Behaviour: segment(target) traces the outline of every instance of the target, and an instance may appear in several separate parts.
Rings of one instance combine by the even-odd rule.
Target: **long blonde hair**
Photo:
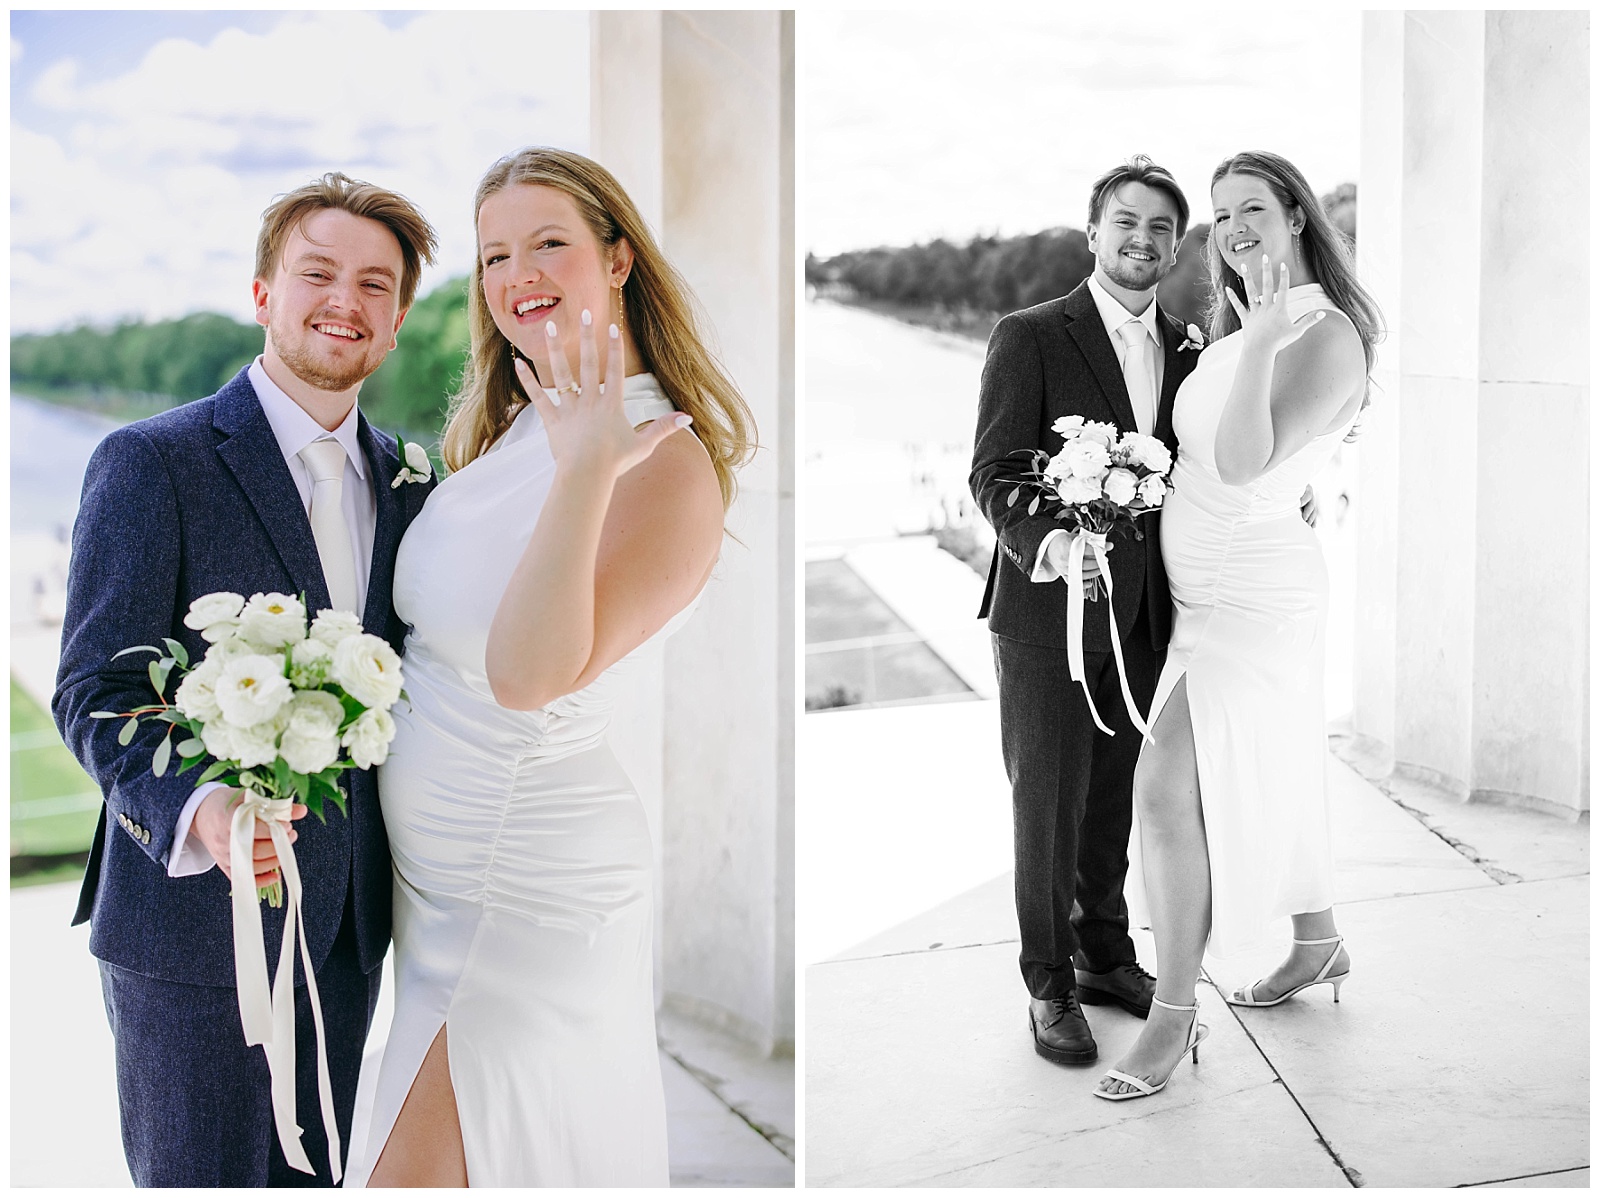
[[[754,418],[736,386],[702,341],[689,287],[665,258],[630,198],[609,171],[581,154],[535,146],[495,162],[478,186],[474,202],[474,219],[488,198],[509,186],[527,184],[553,187],[571,198],[590,231],[607,251],[626,238],[635,256],[623,294],[626,324],[644,368],[656,376],[666,396],[693,418],[692,430],[707,449],[717,476],[725,511],[736,493],[735,472],[755,450]],[[476,256],[468,300],[470,352],[459,391],[452,399],[442,446],[444,460],[453,471],[461,468],[487,449],[506,429],[525,400],[514,373],[509,343],[496,326],[483,293],[482,254]]]

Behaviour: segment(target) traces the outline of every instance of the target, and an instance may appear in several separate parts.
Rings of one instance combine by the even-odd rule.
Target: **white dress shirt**
[[[356,566],[359,609],[364,612],[376,528],[376,503],[368,466],[358,441],[359,412],[355,404],[337,429],[326,431],[295,401],[271,381],[259,356],[250,367],[247,376],[262,406],[295,485],[303,508],[309,513],[313,482],[309,469],[299,456],[301,449],[321,438],[335,439],[346,451],[342,504]],[[214,857],[190,831],[196,809],[208,795],[223,785],[212,781],[194,790],[180,813],[167,866],[168,876],[180,877],[204,872],[216,864]]]
[[[1156,304],[1153,289],[1143,312],[1135,316],[1091,274],[1087,281],[1088,288],[1103,322],[1120,367],[1126,369],[1127,344],[1117,330],[1131,319],[1136,319],[1145,325],[1151,343],[1153,364],[1152,393],[1155,408],[1159,407],[1164,370],[1164,357]],[[1052,560],[1049,552],[1052,545],[1067,535],[1067,529],[1052,529],[1041,542],[1030,578],[1036,582],[1052,582],[1061,577],[1061,570],[1066,560],[1066,542],[1058,552],[1060,562]],[[1153,434],[1153,427],[1138,427],[1137,432]],[[1153,422],[1156,414],[1153,410],[1147,417]]]

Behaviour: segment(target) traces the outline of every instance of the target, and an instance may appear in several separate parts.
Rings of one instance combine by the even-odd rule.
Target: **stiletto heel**
[[[1235,992],[1227,1001],[1232,1005],[1248,1007],[1268,1007],[1279,1004],[1311,986],[1324,983],[1331,984],[1334,990],[1334,1003],[1340,1002],[1339,991],[1349,975],[1349,967],[1339,974],[1329,974],[1342,948],[1344,937],[1337,936],[1314,940],[1293,939],[1294,944],[1306,946],[1333,944],[1334,948],[1315,977],[1270,1000],[1256,1000],[1254,991],[1261,983],[1261,979]]]
[[[1159,1084],[1153,1085],[1139,1077],[1129,1075],[1115,1069],[1108,1070],[1104,1077],[1132,1085],[1136,1089],[1117,1093],[1111,1093],[1098,1089],[1093,1092],[1098,1096],[1108,1100],[1117,1101],[1149,1096],[1159,1092],[1167,1086],[1185,1054],[1191,1055],[1193,1063],[1198,1064],[1198,1048],[1209,1032],[1208,1026],[1198,1022],[1198,1004],[1182,1006],[1167,1003],[1152,996],[1152,1002],[1168,1010],[1193,1012],[1188,1039],[1173,1067]]]

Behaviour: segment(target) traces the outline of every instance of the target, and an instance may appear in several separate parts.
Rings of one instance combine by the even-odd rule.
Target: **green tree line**
[[[213,394],[263,350],[263,329],[214,313],[197,313],[176,320],[123,322],[108,330],[85,325],[60,333],[15,335],[11,340],[11,379],[14,389],[34,388],[45,394],[116,392],[160,397],[156,406],[172,406]],[[459,384],[469,342],[466,311],[467,279],[464,275],[441,284],[414,304],[398,337],[398,346],[362,387],[361,404],[369,419],[383,429],[432,445],[440,432],[449,398]]]
[[[987,317],[990,325],[1002,315],[1070,292],[1091,273],[1094,263],[1082,230],[1058,228],[1011,237],[980,236],[962,244],[940,239],[924,244],[850,251],[827,258],[807,255],[805,271],[807,283],[840,297],[912,308]],[[1192,226],[1180,246],[1177,265],[1157,289],[1160,304],[1183,322],[1203,323],[1209,292],[1205,250],[1210,224]],[[1323,207],[1353,243],[1355,232],[1355,184],[1345,184],[1322,198]]]

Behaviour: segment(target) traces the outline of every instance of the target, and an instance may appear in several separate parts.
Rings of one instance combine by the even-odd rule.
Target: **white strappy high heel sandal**
[[[1293,939],[1294,944],[1308,946],[1331,944],[1335,946],[1315,977],[1270,1000],[1259,1000],[1255,998],[1255,988],[1263,983],[1261,979],[1235,992],[1227,1001],[1232,1005],[1248,1007],[1269,1007],[1280,1003],[1311,986],[1325,983],[1332,984],[1334,991],[1334,1002],[1339,1002],[1340,988],[1349,975],[1348,965],[1342,973],[1330,974],[1333,964],[1339,955],[1344,937],[1337,936],[1314,940]]]
[[[1171,1079],[1185,1054],[1191,1054],[1194,1063],[1198,1063],[1198,1046],[1206,1037],[1209,1031],[1208,1026],[1198,1022],[1198,1003],[1188,1006],[1181,1006],[1167,1003],[1152,996],[1152,1002],[1168,1010],[1193,1012],[1188,1040],[1178,1059],[1167,1075],[1157,1084],[1152,1084],[1140,1077],[1130,1075],[1115,1069],[1108,1070],[1103,1077],[1130,1084],[1135,1090],[1112,1093],[1098,1089],[1093,1092],[1099,1097],[1114,1101],[1150,1096],[1164,1089]]]

